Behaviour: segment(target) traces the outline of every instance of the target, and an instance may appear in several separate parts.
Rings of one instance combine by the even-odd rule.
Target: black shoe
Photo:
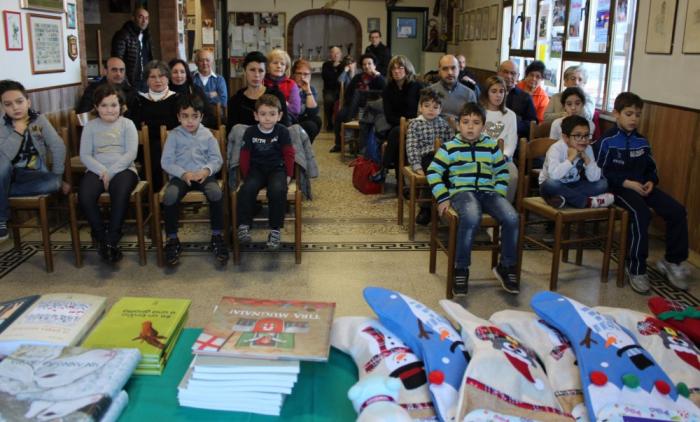
[[[180,253],[181,255],[182,248],[178,238],[168,238],[165,248],[166,263],[171,266],[178,264]]]
[[[379,183],[383,183],[386,177],[387,172],[385,168],[383,168],[378,171],[370,176],[369,178],[372,182]]]
[[[338,153],[342,150],[341,149],[339,145],[335,145],[328,151],[331,153]]]
[[[543,196],[544,201],[553,208],[560,209],[564,207],[566,202],[564,197],[560,195],[554,195],[552,196]]]
[[[1,242],[8,239],[9,238],[9,234],[6,222],[0,222],[0,242]]]
[[[211,242],[211,248],[214,255],[217,261],[225,265],[229,257],[229,252],[227,247],[221,234],[212,235]]]
[[[415,222],[420,225],[424,225],[424,226],[429,224],[431,220],[431,215],[430,208],[421,208],[417,216],[416,217]]]
[[[108,244],[107,247],[108,256],[108,260],[112,263],[116,263],[122,259],[123,258],[123,254],[118,244]]]
[[[456,268],[454,272],[454,282],[452,288],[452,292],[453,296],[466,296],[468,291],[469,268],[464,269]]]
[[[493,272],[502,285],[503,289],[512,294],[516,294],[520,292],[519,287],[519,281],[515,270],[515,266],[505,267],[500,264],[498,266],[493,268]]]
[[[94,238],[96,239],[93,239],[95,246],[101,259],[105,261],[109,261],[110,259],[109,251],[107,242],[105,240]]]

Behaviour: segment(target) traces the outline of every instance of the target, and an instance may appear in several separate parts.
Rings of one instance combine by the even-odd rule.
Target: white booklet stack
[[[299,361],[268,360],[196,355],[178,387],[178,399],[181,406],[219,410],[244,412],[279,416],[285,397],[290,394],[297,380],[300,369]]]

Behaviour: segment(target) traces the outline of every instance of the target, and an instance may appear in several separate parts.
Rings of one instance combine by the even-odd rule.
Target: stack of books
[[[191,301],[186,299],[124,297],[115,304],[85,340],[81,346],[88,348],[113,348],[117,347],[136,348],[141,352],[142,357],[136,369],[134,374],[149,375],[161,375],[169,357],[184,327]]]
[[[141,358],[137,349],[87,349],[75,347],[24,345],[18,348],[0,363],[0,421],[30,421],[57,420],[81,422],[96,421],[107,422],[116,421],[128,403],[128,397],[123,388]]]
[[[0,303],[0,358],[9,355],[21,345],[42,345],[77,346],[104,312],[106,303],[105,297],[84,294],[62,293],[56,293],[39,296],[30,296]]]
[[[192,348],[195,357],[179,386],[178,399],[182,406],[275,415],[279,415],[286,396],[291,393],[300,371],[300,361],[328,361],[331,328],[336,303],[286,300],[273,300],[224,297],[216,307],[212,319],[204,328]]]

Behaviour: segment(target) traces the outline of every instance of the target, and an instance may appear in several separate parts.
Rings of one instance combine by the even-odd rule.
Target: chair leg
[[[580,266],[581,264],[582,266],[583,246],[584,248],[583,242],[577,242],[576,259],[575,263]],[[579,239],[583,239],[585,234],[585,222],[578,222],[577,227],[578,235]]]
[[[518,244],[517,248],[518,252],[517,263],[517,267],[516,269],[518,276],[519,281],[520,277],[522,268],[522,261],[524,245],[525,231],[527,217],[528,213],[527,210],[523,209],[521,215],[520,215],[518,239]]]
[[[617,280],[617,287],[624,287],[625,268],[627,244],[627,235],[629,220],[629,213],[625,210],[621,210],[620,229],[620,236],[618,244],[618,257]]]
[[[453,218],[449,218],[448,251],[447,249],[448,260],[447,277],[447,281],[446,285],[447,289],[446,295],[448,298],[452,298],[452,291],[454,280],[456,250],[457,220]]]
[[[416,180],[412,177],[410,180],[410,194],[409,205],[408,226],[409,240],[413,241],[415,237],[416,225],[416,217],[415,213],[416,205]]]
[[[561,257],[561,261],[564,262],[569,262],[569,248],[568,243],[565,243],[562,247]],[[571,237],[571,228],[569,223],[565,223],[563,227],[563,239],[568,241]]]
[[[240,244],[237,233],[238,224],[237,223],[237,195],[235,191],[231,193],[231,218],[232,230],[233,254],[233,259],[234,265],[238,265],[240,262]]]
[[[163,244],[163,240],[161,226],[161,215],[159,197],[158,193],[153,194],[153,213],[152,217],[154,221],[154,228],[152,237],[156,247],[156,253],[157,263],[158,267],[164,267]]]
[[[554,244],[552,250],[553,258],[552,256],[552,261],[550,277],[550,283],[549,290],[556,291],[557,287],[559,264],[561,250],[562,230],[562,218],[560,214],[558,214],[555,221],[554,236]]]
[[[342,162],[345,158],[345,150],[346,138],[345,140],[346,135],[345,124],[341,122],[340,135],[340,157]]]
[[[21,250],[21,238],[20,229],[16,227],[12,227],[12,230],[14,247],[17,251]]]
[[[397,225],[403,225],[404,205],[403,189],[404,183],[404,179],[400,169],[398,169],[397,174]]]
[[[139,264],[142,266],[146,265],[147,260],[146,255],[145,237],[144,228],[143,203],[140,191],[135,194],[135,207],[137,227],[137,237],[139,252]]]
[[[301,261],[301,254],[302,220],[302,213],[301,194],[297,189],[295,200],[295,263],[300,265]]]
[[[438,220],[436,206],[433,204],[431,204],[431,224],[430,237],[429,248],[430,252],[429,259],[429,273],[434,274],[436,270],[436,263],[437,241],[437,232]]]
[[[81,245],[78,226],[76,205],[77,199],[74,192],[69,194],[68,199],[69,213],[71,232],[71,238],[75,262],[75,266],[79,268],[82,267],[82,262]]]
[[[48,203],[46,197],[41,197],[39,200],[39,209],[40,221],[42,236],[42,240],[46,267],[46,271],[50,273],[53,272],[53,259],[50,240],[50,236],[48,212]]]
[[[500,249],[499,245],[500,239],[500,227],[496,225],[493,229],[492,241],[491,250],[491,268],[495,268],[498,264],[498,257]]]
[[[615,210],[612,208],[610,208],[608,216],[608,224],[606,237],[605,242],[604,252],[603,263],[601,271],[601,282],[606,283],[608,282],[609,274],[609,267],[612,248],[612,243],[614,230],[615,218]]]

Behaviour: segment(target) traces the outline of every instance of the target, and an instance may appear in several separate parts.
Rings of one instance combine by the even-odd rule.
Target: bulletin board
[[[275,48],[285,49],[285,13],[271,12],[234,12],[229,14],[228,52],[232,65],[232,77],[242,73],[238,65],[248,52],[259,51],[265,54]]]

